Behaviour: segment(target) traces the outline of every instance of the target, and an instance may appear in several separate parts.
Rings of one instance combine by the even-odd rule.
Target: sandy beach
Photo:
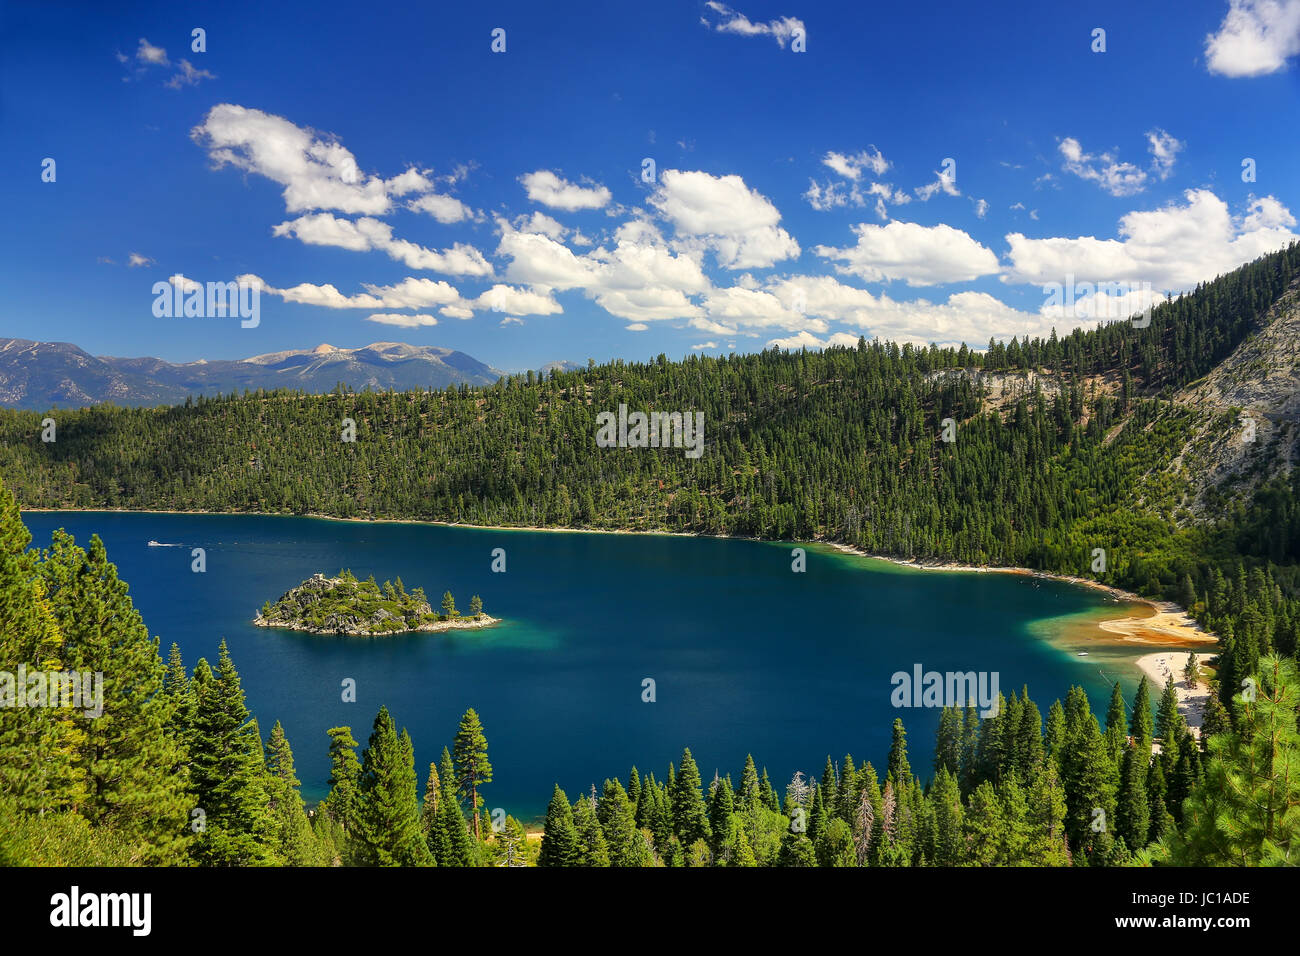
[[[1217,637],[1206,632],[1178,605],[1166,602],[1147,602],[1155,612],[1149,617],[1131,617],[1100,622],[1099,627],[1108,632],[1120,635],[1127,641],[1166,647],[1187,647],[1197,651],[1198,655],[1203,658],[1211,652],[1210,648],[1217,644]],[[1144,599],[1133,597],[1140,601]]]
[[[1162,651],[1145,655],[1136,661],[1137,665],[1150,680],[1154,696],[1162,692],[1168,678],[1172,672],[1180,712],[1194,735],[1199,736],[1206,703],[1210,695],[1209,687],[1202,678],[1191,684],[1183,678],[1183,673],[1190,651]],[[1208,649],[1205,653],[1197,653],[1198,661],[1203,663],[1209,653]]]

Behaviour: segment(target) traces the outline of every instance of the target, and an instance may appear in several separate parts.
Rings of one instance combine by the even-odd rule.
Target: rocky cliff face
[[[1244,498],[1263,482],[1280,474],[1288,474],[1300,461],[1300,282],[1293,284],[1268,313],[1260,327],[1206,377],[1183,390],[1175,400],[1192,411],[1196,421],[1192,437],[1172,465],[1191,483],[1192,492],[1186,505],[1197,519],[1212,518],[1230,502]]]

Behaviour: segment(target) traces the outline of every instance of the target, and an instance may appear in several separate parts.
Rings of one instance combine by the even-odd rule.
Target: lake
[[[484,723],[495,777],[484,790],[487,803],[527,820],[541,816],[557,781],[571,797],[613,775],[625,781],[632,764],[661,778],[689,745],[707,782],[716,770],[736,780],[749,752],[781,793],[794,770],[820,778],[827,754],[884,765],[894,717],[906,722],[913,768],[928,777],[939,710],[893,707],[891,674],[923,670],[995,672],[1006,695],[1026,684],[1042,713],[1075,682],[1085,687],[1100,718],[1116,677],[1132,692],[1138,676],[1130,662],[1140,653],[1103,644],[1085,658],[1054,644],[1054,637],[1133,611],[1095,590],[1021,575],[923,571],[806,545],[806,572],[793,572],[790,543],[665,536],[508,531],[387,522],[367,523],[296,517],[63,512],[24,514],[37,546],[48,545],[51,531],[63,526],[84,545],[93,532],[101,535],[151,633],[179,645],[190,670],[201,656],[215,663],[219,641],[226,639],[264,737],[278,718],[289,736],[306,800],[317,800],[328,790],[327,728],[348,724],[364,746],[376,711],[384,704],[413,737],[421,793],[428,766],[452,742],[461,713],[474,706]],[[475,592],[502,625],[488,630],[408,635],[376,639],[328,637],[252,627],[255,611],[317,571],[331,575],[342,569],[424,588],[435,607],[448,589],[464,611]],[[191,548],[206,549],[206,573],[191,572]],[[343,703],[341,687],[347,677],[356,680],[357,702]],[[505,549],[506,573],[490,570],[496,548]],[[654,702],[642,700],[645,679],[654,680]]]

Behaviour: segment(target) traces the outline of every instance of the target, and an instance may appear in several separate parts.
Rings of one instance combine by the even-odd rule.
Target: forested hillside
[[[985,352],[860,341],[856,348],[628,363],[504,379],[489,387],[312,396],[283,391],[195,401],[164,409],[95,408],[52,413],[53,436],[39,413],[0,411],[0,474],[24,507],[239,511],[428,519],[479,524],[677,531],[842,542],[883,554],[1091,574],[1098,548],[1107,555],[1102,580],[1180,602],[1228,641],[1227,666],[1240,646],[1246,672],[1270,648],[1294,654],[1300,621],[1295,564],[1300,560],[1300,508],[1288,461],[1261,464],[1258,490],[1198,521],[1188,508],[1197,476],[1178,464],[1185,446],[1208,427],[1236,433],[1236,416],[1175,399],[1269,322],[1272,308],[1300,278],[1300,247],[1293,245],[1155,308],[1145,329],[1124,321],[1057,339],[992,343]],[[622,405],[634,410],[703,411],[706,452],[696,460],[673,448],[598,448],[596,415]],[[988,381],[974,372],[1035,371],[1035,388],[1008,400],[988,401]],[[1267,460],[1277,445],[1259,441],[1252,460]],[[947,418],[955,424],[955,441],[942,440]]]
[[[1266,457],[1287,446],[1276,438],[1233,452],[1254,463],[1212,521],[1188,509],[1195,480],[1180,460],[1217,420],[1237,428],[1231,409],[1197,407],[1187,389],[1275,320],[1274,306],[1296,287],[1300,253],[1293,246],[1156,309],[1149,329],[1122,323],[1056,340],[994,344],[985,353],[860,342],[857,348],[612,365],[504,380],[491,387],[393,393],[256,393],[151,410],[101,407],[73,413],[0,413],[0,520],[0,617],[3,663],[104,672],[112,720],[86,720],[65,708],[0,708],[0,862],[431,865],[1109,865],[1129,863],[1294,864],[1300,823],[1295,659],[1300,622],[1300,471]],[[481,794],[494,775],[480,718],[470,710],[419,797],[411,741],[382,708],[362,754],[350,728],[332,728],[330,796],[309,815],[299,795],[289,743],[277,726],[264,742],[228,653],[188,670],[175,649],[165,665],[98,538],[85,551],[60,532],[46,551],[29,551],[20,506],[260,511],[829,539],[899,556],[1024,565],[1071,574],[1091,573],[1096,548],[1108,555],[1099,579],[1179,601],[1224,640],[1201,738],[1188,734],[1170,683],[1154,707],[1145,685],[1130,705],[1117,688],[1103,723],[1077,688],[1043,714],[1026,691],[1000,702],[996,717],[945,711],[932,759],[909,756],[900,720],[885,772],[830,758],[820,782],[797,776],[781,791],[753,764],[704,784],[688,750],[661,778],[635,771],[573,801],[556,788],[539,846],[515,819],[491,820]],[[597,448],[596,414],[618,408],[705,413],[706,454],[694,461],[677,449]],[[997,377],[1027,372],[1023,391]],[[1114,824],[1094,829],[1098,809]]]

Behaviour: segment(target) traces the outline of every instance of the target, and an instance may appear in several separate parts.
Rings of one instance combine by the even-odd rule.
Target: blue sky
[[[243,357],[281,349],[391,341],[459,348],[501,369],[533,368],[548,360],[632,359],[880,338],[944,344],[1071,328],[1126,314],[1284,244],[1299,231],[1300,0],[1134,4],[850,4],[744,0],[721,3],[413,5],[406,13],[339,4],[140,4],[127,14],[94,5],[6,7],[0,44],[0,197],[5,209],[4,336],[75,342],[95,354],[154,355],[173,361]],[[261,289],[258,327],[227,318],[155,318],[152,285],[177,274],[201,282],[247,278]],[[1078,302],[1057,306],[1044,289],[1074,282]],[[493,29],[505,29],[505,52],[491,51]],[[193,50],[193,29],[203,28],[206,50]],[[54,182],[42,181],[45,159],[55,160]]]

